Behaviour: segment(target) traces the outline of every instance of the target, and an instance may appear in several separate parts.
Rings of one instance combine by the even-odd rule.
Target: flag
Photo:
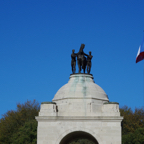
[[[136,58],[136,63],[144,59],[144,38],[140,46],[139,47],[138,52]]]

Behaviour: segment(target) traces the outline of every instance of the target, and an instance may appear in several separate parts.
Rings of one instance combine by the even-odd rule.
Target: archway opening
[[[86,141],[90,143],[88,144],[98,144],[97,140],[90,134],[86,132],[80,131],[76,131],[71,133],[70,133],[65,136],[61,141],[60,144],[71,144],[75,142],[80,142],[78,143],[82,142],[80,143],[85,142],[86,142]]]

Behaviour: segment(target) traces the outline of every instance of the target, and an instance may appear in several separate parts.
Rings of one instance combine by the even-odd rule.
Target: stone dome
[[[69,79],[68,83],[63,86],[58,90],[53,99],[53,101],[56,101],[66,99],[95,99],[100,100],[109,101],[109,100],[105,92],[101,87],[94,83],[93,78],[93,76],[89,74],[72,74]]]

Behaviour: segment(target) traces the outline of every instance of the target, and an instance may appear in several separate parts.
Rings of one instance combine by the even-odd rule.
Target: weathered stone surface
[[[73,132],[85,132],[89,134],[97,140],[98,144],[121,144],[121,122],[123,118],[120,116],[119,107],[119,103],[110,103],[108,98],[106,94],[103,89],[94,83],[92,75],[84,74],[72,74],[70,78],[69,82],[65,85],[58,91],[54,97],[53,102],[55,103],[42,103],[41,108],[39,114],[36,118],[38,122],[38,131],[37,144],[64,144],[60,141],[69,134],[73,134]]]
[[[54,97],[53,101],[56,102],[59,100],[70,99],[81,99],[79,98],[84,99],[93,99],[102,100],[106,102],[107,100],[108,102],[108,98],[106,94],[102,88],[96,84],[95,84],[93,80],[93,76],[89,74],[74,74],[70,76],[70,78],[69,82],[59,89],[55,96]]]
[[[38,122],[38,144],[44,144],[46,140],[47,142],[46,144],[52,143],[50,144],[59,144],[62,138],[69,134],[70,133],[77,131],[83,131],[88,133],[95,137],[99,144],[121,144],[121,127],[120,123],[122,119],[123,118],[117,117],[37,117]]]

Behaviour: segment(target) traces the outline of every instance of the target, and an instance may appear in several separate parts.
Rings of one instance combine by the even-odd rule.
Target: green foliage
[[[34,120],[29,121],[25,122],[24,126],[20,127],[17,132],[13,134],[12,139],[12,144],[36,144],[37,140],[37,122]]]
[[[144,109],[142,108],[140,109],[136,108],[134,112],[133,112],[131,108],[129,108],[126,106],[120,109],[121,115],[122,116],[124,116],[124,118],[122,122],[122,144],[144,144]]]
[[[78,139],[74,141],[68,144],[95,144],[93,142],[87,139]]]
[[[3,116],[0,120],[0,144],[12,144],[15,139],[15,137],[19,134],[17,133],[22,133],[21,130],[27,127],[25,126],[31,123],[32,125],[32,127],[37,127],[35,123],[37,123],[36,120],[34,124],[35,116],[39,115],[38,114],[39,108],[39,103],[34,100],[33,102],[29,101],[28,101],[23,104],[18,103],[16,111],[10,110],[12,111],[9,111],[5,114]],[[20,135],[21,139],[24,139],[21,137],[25,135]],[[22,144],[26,144],[28,143],[24,143]],[[35,132],[36,134],[36,131]]]
[[[144,144],[144,128],[141,128],[137,129],[134,133],[130,133],[126,135],[123,135],[122,138],[123,142],[122,140],[122,144]]]

